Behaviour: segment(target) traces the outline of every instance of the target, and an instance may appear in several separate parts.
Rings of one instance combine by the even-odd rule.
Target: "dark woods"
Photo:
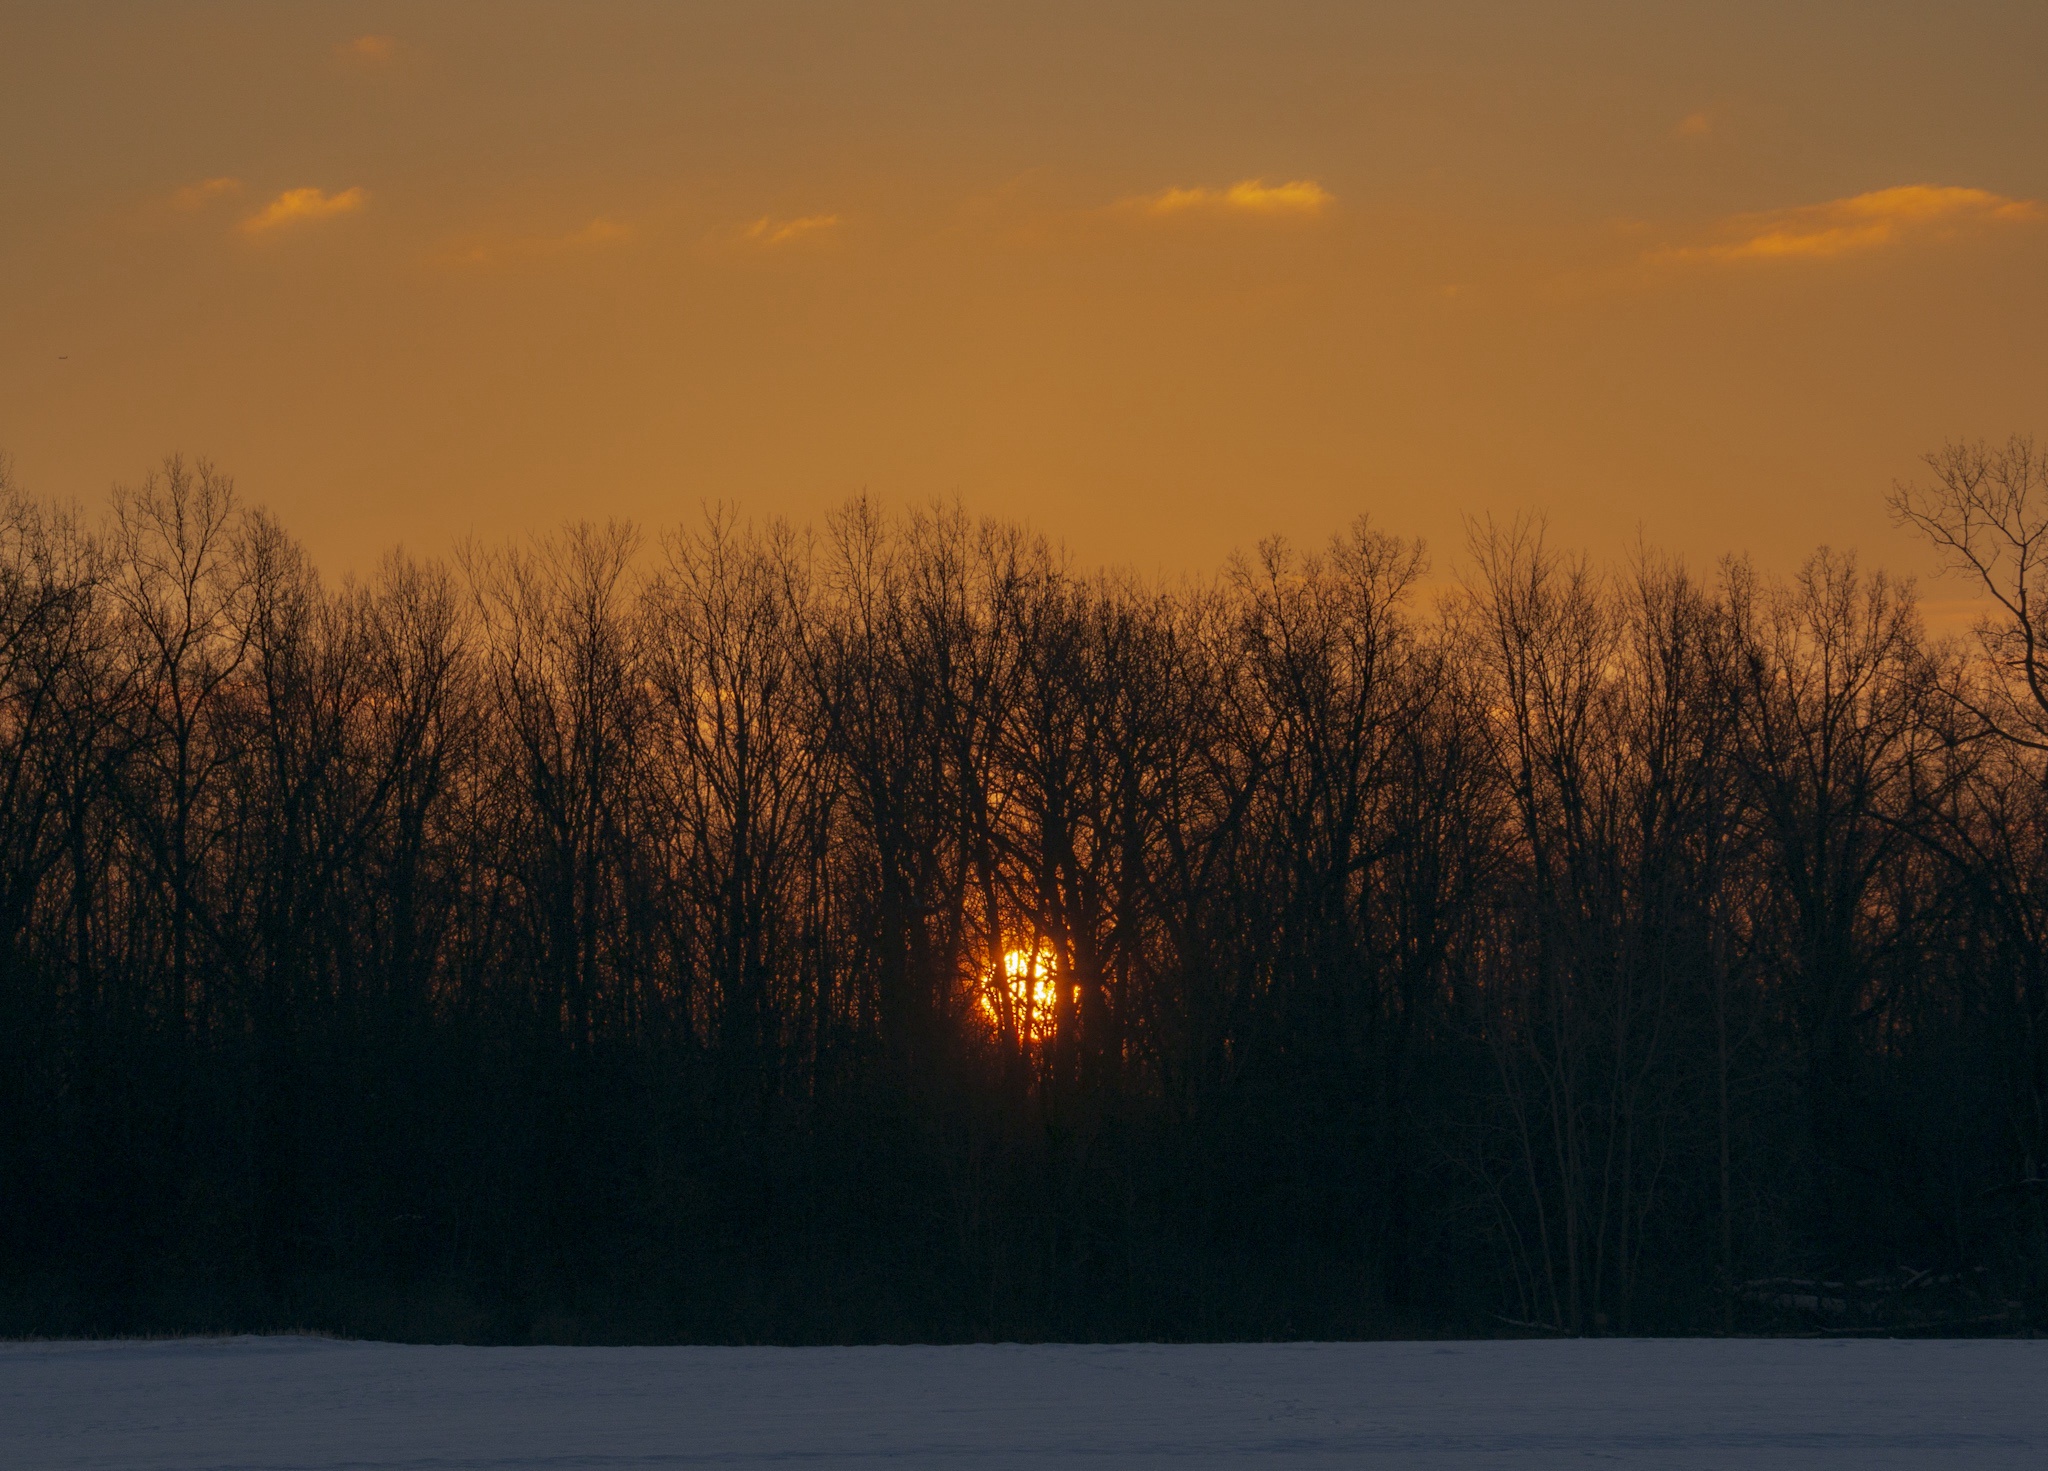
[[[1484,531],[1454,592],[1422,596],[1420,550],[1360,525],[1312,556],[1269,545],[1213,583],[1176,588],[1077,573],[1031,534],[942,511],[895,521],[855,503],[814,539],[715,517],[654,544],[592,526],[445,567],[393,557],[368,585],[324,586],[292,540],[205,466],[169,462],[90,529],[9,490],[0,508],[0,1329],[103,1332],[301,1325],[398,1336],[747,1339],[1321,1336],[1532,1325],[1576,1333],[2013,1326],[2048,1322],[2048,459],[2020,444],[1944,452],[1894,506],[1997,599],[1979,644],[1947,648],[1923,634],[1910,588],[1825,551],[1781,585],[1736,562],[1705,578],[1649,556],[1610,576],[1518,529]]]

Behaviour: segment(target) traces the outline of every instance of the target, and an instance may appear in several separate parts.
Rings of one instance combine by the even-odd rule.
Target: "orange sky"
[[[0,442],[31,489],[91,501],[173,449],[212,456],[301,535],[328,569],[364,568],[394,540],[428,552],[588,514],[668,523],[710,498],[805,520],[863,487],[895,503],[958,494],[974,509],[1029,517],[1090,561],[1201,569],[1269,531],[1318,538],[1360,511],[1455,554],[1465,514],[1545,511],[1561,537],[1612,555],[1645,534],[1702,560],[1734,547],[1781,565],[1824,538],[1909,569],[1926,565],[1882,513],[1888,485],[1945,438],[2048,429],[2048,4],[1123,4],[0,4]]]

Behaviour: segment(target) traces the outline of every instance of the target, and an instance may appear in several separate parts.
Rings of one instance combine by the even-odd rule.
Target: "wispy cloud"
[[[1714,119],[1707,111],[1696,111],[1682,118],[1676,126],[1675,131],[1678,136],[1686,138],[1696,138],[1708,136],[1714,131]]]
[[[222,176],[207,179],[182,187],[172,195],[171,205],[181,212],[194,212],[218,200],[238,195],[244,187],[241,179]]]
[[[2016,199],[1974,188],[1907,185],[1791,209],[1733,216],[1716,230],[1722,240],[1652,252],[1652,258],[1686,262],[1731,263],[1793,259],[1825,260],[1872,251],[1918,239],[1955,239],[1970,230],[2047,219],[2048,213],[2038,201]]]
[[[356,212],[364,207],[368,199],[366,191],[359,187],[352,187],[331,195],[314,186],[287,190],[279,194],[261,209],[241,222],[240,229],[247,235],[263,235],[282,228]]]
[[[488,266],[516,260],[541,258],[565,253],[625,244],[638,238],[639,233],[632,225],[600,215],[578,229],[563,235],[529,236],[479,241],[453,251],[448,258],[459,265]]]
[[[388,64],[398,56],[399,44],[393,36],[382,34],[364,34],[337,44],[334,51],[338,59],[350,65],[362,67],[376,67]]]
[[[842,223],[838,214],[819,214],[783,220],[763,217],[750,224],[744,233],[746,239],[765,247],[777,247],[805,237],[834,230]]]
[[[562,238],[560,243],[568,247],[609,245],[623,243],[634,238],[635,232],[629,225],[604,217],[597,217],[582,228]]]
[[[1269,185],[1261,179],[1247,179],[1225,187],[1171,188],[1124,202],[1154,216],[1166,216],[1196,213],[1307,217],[1318,216],[1334,202],[1334,196],[1313,180],[1297,180]]]

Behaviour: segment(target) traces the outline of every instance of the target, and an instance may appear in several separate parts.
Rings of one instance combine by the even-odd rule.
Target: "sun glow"
[[[1041,941],[1032,949],[1010,949],[1004,953],[1001,976],[985,971],[978,1008],[993,1027],[1003,1027],[1006,995],[1010,1020],[1018,1037],[1035,1043],[1047,1039],[1052,1033],[1058,996],[1052,946]]]

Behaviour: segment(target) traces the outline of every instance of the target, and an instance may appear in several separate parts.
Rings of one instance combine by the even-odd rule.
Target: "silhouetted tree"
[[[1270,541],[1207,581],[1080,573],[1042,536],[945,505],[897,517],[856,500],[811,535],[718,511],[658,537],[588,524],[441,564],[392,555],[364,582],[324,583],[301,547],[208,464],[168,460],[94,524],[32,501],[0,461],[0,1320],[28,1330],[104,1331],[291,1324],[472,1339],[1330,1335],[1520,1323],[1568,1332],[2024,1325],[2048,1315],[2048,583],[2048,462],[2019,442],[1945,449],[1893,507],[1984,589],[1989,614],[1970,647],[1929,641],[1908,586],[1824,550],[1783,583],[1734,561],[1706,580],[1647,551],[1610,575],[1523,523],[1475,530],[1464,575],[1424,606],[1425,552],[1361,521],[1309,553]]]

